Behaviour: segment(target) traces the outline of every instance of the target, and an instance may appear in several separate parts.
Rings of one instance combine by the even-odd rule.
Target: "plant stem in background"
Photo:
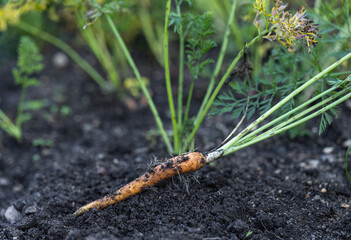
[[[17,109],[17,115],[15,123],[16,127],[21,131],[21,127],[23,120],[22,113],[23,115],[23,104],[25,100],[26,95],[28,86],[24,84],[22,87],[19,101]],[[17,140],[21,141],[21,138]]]
[[[18,46],[18,54],[17,67],[13,71],[13,75],[15,84],[20,85],[21,89],[20,95],[17,107],[17,114],[16,118],[13,123],[8,116],[0,109],[0,127],[6,132],[13,137],[15,137],[18,142],[22,142],[22,124],[30,119],[31,115],[28,113],[24,113],[26,101],[26,95],[28,87],[32,86],[36,86],[40,84],[38,80],[32,75],[38,73],[43,69],[42,59],[43,58],[34,42],[28,37],[21,37]],[[28,110],[29,105],[28,103],[27,108]]]
[[[183,116],[182,112],[183,104],[183,84],[184,76],[183,78],[184,66],[184,49],[185,41],[183,33],[183,26],[181,23],[179,31],[179,69],[178,88],[178,133],[181,134],[182,124],[182,116]],[[181,15],[181,11],[180,4],[179,0],[176,0],[176,5],[177,13],[180,17]]]
[[[233,0],[232,3],[230,14],[227,23],[226,28],[221,46],[220,52],[216,64],[215,69],[212,75],[211,76],[205,95],[199,110],[195,121],[198,121],[198,119],[205,106],[206,105],[214,87],[215,81],[218,76],[219,73],[222,66],[223,61],[227,48],[229,40],[230,34],[230,27],[234,19],[235,12],[236,6],[236,2],[237,1]]]
[[[92,66],[77,53],[74,49],[64,42],[56,37],[45,32],[38,28],[34,27],[33,26],[22,21],[17,25],[16,26],[22,30],[29,33],[34,36],[46,41],[52,44],[57,47],[63,51],[72,58],[74,62],[80,66],[100,87],[105,90],[109,90],[109,88],[107,82]]]
[[[1,128],[11,136],[15,138],[16,138],[17,141],[21,141],[22,137],[22,134],[20,129],[14,124],[13,123],[1,109],[0,110],[0,128]]]
[[[125,56],[129,64],[132,69],[137,80],[147,100],[150,107],[152,113],[154,117],[159,131],[166,145],[168,152],[173,152],[173,149],[169,139],[165,130],[161,119],[154,103],[145,84],[142,80],[141,76],[138,69],[135,64],[135,63],[128,50],[121,36],[120,35],[118,30],[113,22],[111,17],[107,14],[105,15],[109,25],[121,48],[123,53]]]
[[[342,72],[334,73],[328,75],[328,76],[333,78],[336,77],[344,75],[348,75],[351,74],[351,71],[346,71]]]
[[[161,24],[154,24],[153,21],[152,13],[150,13],[146,6],[143,6],[139,8],[140,25],[141,23],[143,33],[148,44],[155,57],[159,64],[163,67],[164,65],[163,53],[163,49],[159,47],[162,45],[163,37],[163,25]]]
[[[173,130],[174,146],[174,152],[178,152],[180,148],[179,147],[180,142],[179,141],[178,127],[176,117],[175,109],[173,99],[170,71],[169,60],[169,46],[168,33],[169,21],[169,17],[171,6],[171,0],[167,0],[166,7],[165,19],[164,32],[164,63],[165,75],[166,87],[170,111]]]
[[[88,44],[94,54],[101,64],[101,65],[105,70],[108,76],[109,81],[114,85],[116,90],[121,90],[122,84],[119,74],[115,65],[115,62],[109,48],[107,44],[106,37],[102,27],[103,23],[99,21],[95,21],[94,26],[85,27],[85,18],[81,10],[76,9],[74,12],[74,16],[81,34]],[[121,93],[121,91],[118,92]]]

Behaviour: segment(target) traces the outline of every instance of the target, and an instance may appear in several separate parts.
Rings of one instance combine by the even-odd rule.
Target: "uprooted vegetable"
[[[180,156],[174,157],[148,171],[141,176],[118,190],[112,194],[104,197],[104,198],[97,200],[86,205],[77,210],[74,214],[76,216],[80,215],[85,212],[92,208],[101,209],[119,202],[142,191],[144,189],[150,186],[152,186],[161,181],[172,177],[176,175],[195,171],[203,167],[207,162],[206,156],[197,152],[193,152],[188,154]]]
[[[194,152],[172,158],[154,168],[110,195],[90,203],[78,209],[73,215],[78,216],[92,208],[101,209],[119,202],[142,191],[146,188],[152,186],[165,179],[181,174],[198,170],[208,163],[221,157],[228,155],[253,144],[283,132],[329,111],[339,104],[351,97],[351,75],[344,79],[330,82],[330,88],[320,93],[309,100],[296,107],[256,129],[254,128],[270,115],[278,109],[284,106],[288,101],[292,99],[298,94],[337,67],[351,58],[351,52],[309,80],[275,105],[236,135],[234,134],[238,127],[234,129],[218,148],[206,154]]]

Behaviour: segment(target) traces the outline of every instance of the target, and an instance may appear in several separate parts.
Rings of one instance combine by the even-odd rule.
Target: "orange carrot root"
[[[147,187],[152,186],[161,181],[182,173],[192,172],[197,170],[203,167],[206,163],[206,157],[201,153],[196,152],[192,152],[185,155],[181,156],[174,157],[163,163],[155,167],[138,178],[119,189],[112,194],[100,199],[94,201],[78,209],[74,214],[74,216],[78,216],[88,211],[92,208],[98,209],[102,209],[113,204],[117,203],[142,191]]]

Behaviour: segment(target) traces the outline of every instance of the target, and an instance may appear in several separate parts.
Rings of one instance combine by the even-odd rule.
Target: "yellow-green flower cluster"
[[[257,11],[256,17],[254,23],[259,30],[259,22],[260,24],[259,16],[262,15],[265,17],[267,24],[267,29],[268,27],[272,30],[264,37],[272,41],[277,40],[291,51],[296,44],[296,40],[300,40],[307,46],[310,52],[311,46],[315,46],[317,43],[317,38],[320,37],[319,34],[318,25],[313,23],[313,20],[306,19],[306,9],[303,7],[299,10],[293,15],[288,11],[284,11],[288,4],[282,5],[282,0],[275,0],[275,5],[272,9],[271,12],[267,12],[265,8],[265,0],[256,0],[254,6]]]
[[[46,7],[46,1],[40,1],[30,0],[26,1],[23,3],[19,3],[19,1],[13,1],[9,0],[1,9],[0,7],[0,31],[2,31],[6,30],[8,24],[13,25],[17,24],[19,22],[21,15],[32,10],[44,10]]]

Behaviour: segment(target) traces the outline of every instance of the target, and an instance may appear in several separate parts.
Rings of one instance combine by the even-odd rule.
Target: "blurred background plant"
[[[2,1],[0,12],[0,31],[5,31],[0,40],[0,44],[8,44],[8,42],[17,42],[18,37],[25,33],[30,34],[35,38],[43,40],[57,47],[71,57],[73,61],[77,64],[104,90],[108,92],[116,92],[118,97],[122,98],[129,94],[123,81],[130,75],[125,71],[126,63],[119,47],[111,39],[111,33],[106,28],[106,24],[103,20],[98,22],[87,28],[86,25],[89,24],[89,18],[93,7],[91,1],[40,1]],[[129,13],[134,11],[138,1],[130,1],[121,9],[120,14],[114,15],[114,20],[120,23],[121,31],[126,42],[131,43],[140,35],[141,31],[139,15]],[[78,49],[83,49],[86,42],[105,72],[106,78],[101,74],[86,60],[73,47],[75,44]],[[13,47],[9,46],[8,50],[3,56],[8,56],[15,51]],[[143,15],[143,19],[151,17],[150,13],[146,13],[145,8],[142,8]],[[84,41],[78,39],[76,33],[78,31],[84,39]],[[154,25],[149,18],[149,27]],[[148,39],[153,36],[149,32]],[[151,39],[149,42],[157,46]],[[143,25],[147,26],[146,20]],[[154,47],[150,49],[160,49]]]
[[[148,44],[141,51],[150,52],[159,65],[165,68],[164,55],[164,11],[165,5],[164,1],[146,0],[139,1],[79,0],[51,0],[9,1],[1,0],[0,19],[0,30],[4,31],[0,38],[0,44],[6,44],[11,51],[11,44],[15,45],[17,39],[25,33],[32,34],[40,47],[44,44],[41,39],[54,45],[70,56],[104,91],[115,92],[120,99],[130,96],[138,99],[142,90],[140,84],[127,67],[128,62],[121,46],[117,44],[105,18],[94,21],[99,12],[95,9],[105,5],[105,13],[114,9],[107,9],[115,4],[118,14],[111,14],[112,21],[118,25],[118,30],[128,47],[132,47],[142,39]],[[308,78],[318,72],[350,49],[350,5],[348,0],[310,1],[298,0],[300,1],[288,1],[289,9],[296,10],[302,5],[309,6],[307,14],[309,18],[314,18],[319,25],[321,38],[317,47],[311,49],[311,54],[298,45],[292,53],[282,46],[277,47],[275,42],[265,41],[246,49],[242,62],[230,75],[224,86],[225,90],[215,103],[212,114],[230,113],[235,118],[244,115],[249,119],[257,111],[264,112],[278,99],[283,98],[289,91],[297,88]],[[233,11],[233,18],[229,25],[230,35],[227,46],[228,53],[235,53],[244,48],[245,44],[257,35],[257,30],[253,22],[257,13],[253,7],[254,1],[248,0],[240,1],[236,0],[230,1],[214,0],[208,1],[194,0],[184,1],[192,4],[182,4],[183,12],[197,16],[211,12],[215,34],[211,36],[213,43],[219,46],[204,53],[206,58],[216,55],[222,45],[223,36],[226,32],[227,20]],[[177,92],[177,114],[179,139],[178,144],[186,137],[190,129],[202,122],[201,116],[189,117],[190,105],[183,109],[182,102],[190,103],[193,87],[206,91],[218,82],[217,76],[224,75],[232,58],[231,54],[223,56],[223,64],[210,82],[193,81],[198,78],[211,78],[214,67],[207,61],[199,72],[194,74],[197,70],[192,69],[193,64],[188,58],[184,71],[180,60],[178,65],[180,69],[177,75],[179,82],[184,81],[191,87],[186,98],[181,90]],[[325,78],[323,84],[315,84],[308,89],[305,95],[299,99],[286,104],[287,109],[292,108],[296,102],[308,99],[316,90],[323,91],[328,85],[327,81],[332,77],[343,77],[347,72],[343,73],[344,69],[349,69],[349,63],[340,67],[340,71]],[[102,67],[97,68],[78,53],[84,53],[86,43]],[[170,43],[178,42],[181,49],[186,37],[179,36],[179,30],[169,34]],[[289,131],[291,137],[310,133],[302,126]],[[331,119],[331,114],[325,113],[321,119],[320,133]],[[264,1],[266,10],[274,8],[274,1]],[[180,12],[174,1],[174,16]],[[151,80],[144,78],[143,82],[146,86]],[[210,94],[206,94],[204,102],[208,100]],[[194,131],[188,142],[194,138]],[[202,104],[199,113],[206,105]],[[184,120],[180,117],[185,112]],[[171,22],[173,28],[176,24]],[[5,56],[5,51],[1,53]]]
[[[21,92],[17,108],[17,115],[14,122],[0,109],[0,128],[1,128],[10,135],[15,138],[18,142],[22,141],[22,124],[27,121],[31,118],[30,110],[38,110],[44,106],[41,101],[37,100],[27,101],[26,98],[27,91],[30,86],[38,86],[40,83],[36,77],[35,79],[35,75],[40,72],[43,68],[42,62],[43,58],[35,44],[29,37],[21,37],[18,48],[18,55],[17,68],[13,70],[13,74],[14,78],[16,84],[21,86]]]

